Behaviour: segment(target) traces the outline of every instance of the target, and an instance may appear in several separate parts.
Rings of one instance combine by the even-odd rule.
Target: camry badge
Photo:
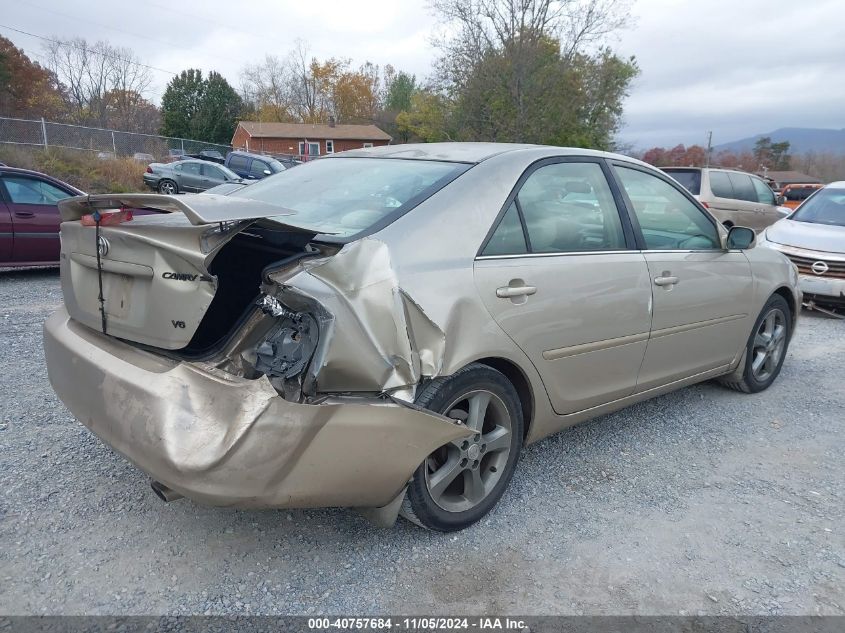
[[[822,261],[817,261],[812,264],[811,269],[816,275],[822,275],[829,271],[829,267],[826,262]]]

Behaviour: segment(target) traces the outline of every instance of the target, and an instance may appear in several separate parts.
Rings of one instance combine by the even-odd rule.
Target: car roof
[[[424,143],[391,145],[345,151],[341,153],[322,157],[320,159],[329,159],[349,157],[402,158],[421,160],[435,160],[452,162],[477,163],[504,154],[531,150],[540,155],[555,156],[579,156],[613,158],[645,165],[642,161],[625,156],[591,149],[525,144],[470,142],[449,142],[445,143]]]
[[[835,181],[837,182],[832,182],[824,186],[824,188],[828,188],[845,189],[845,181]]]
[[[76,187],[56,178],[38,171],[21,168],[12,167],[4,165],[0,165],[0,173],[34,176],[40,177],[59,184],[72,190],[79,193],[81,195],[85,195],[82,191]]]

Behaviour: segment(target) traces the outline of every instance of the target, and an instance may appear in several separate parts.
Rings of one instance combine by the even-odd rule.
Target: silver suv
[[[790,210],[780,206],[784,202],[761,178],[741,171],[713,168],[677,167],[667,167],[661,169],[687,189],[720,221],[727,227],[744,226],[760,231],[789,214]]]

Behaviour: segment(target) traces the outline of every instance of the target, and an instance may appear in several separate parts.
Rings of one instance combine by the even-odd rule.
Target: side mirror
[[[752,229],[738,226],[730,227],[726,243],[728,249],[736,249],[743,250],[751,248],[755,244],[756,234]]]
[[[775,202],[777,206],[783,206],[786,200],[786,197],[782,195],[776,195]]]
[[[272,173],[270,170],[266,169],[263,172],[263,173],[265,176],[269,176],[273,174]]]

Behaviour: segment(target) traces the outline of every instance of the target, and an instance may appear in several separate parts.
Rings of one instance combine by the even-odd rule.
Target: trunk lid
[[[250,200],[211,195],[164,196],[151,194],[126,195],[81,196],[60,202],[61,226],[61,283],[66,307],[71,317],[82,324],[115,337],[167,350],[179,350],[189,344],[219,290],[219,279],[209,268],[224,246],[249,227],[257,218],[291,215],[292,211]],[[97,227],[83,226],[79,218],[94,211],[117,208],[148,208],[171,212],[139,216],[122,224],[99,227],[100,263],[97,262]],[[279,229],[297,233],[303,243],[315,234],[279,224]],[[101,312],[100,289],[101,283],[105,320]],[[260,282],[260,275],[255,281],[256,293]]]

